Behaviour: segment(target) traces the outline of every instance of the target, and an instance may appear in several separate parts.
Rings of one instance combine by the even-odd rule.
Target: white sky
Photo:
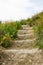
[[[0,20],[4,21],[7,20],[15,20],[24,19],[32,16],[32,15],[37,13],[43,10],[43,0],[0,0]]]

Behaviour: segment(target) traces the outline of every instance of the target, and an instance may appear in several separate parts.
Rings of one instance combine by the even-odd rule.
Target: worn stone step
[[[22,25],[22,29],[25,30],[33,29],[33,27],[31,27],[28,25]]]
[[[29,34],[34,33],[34,30],[18,30],[18,34],[28,34],[31,33]]]
[[[22,25],[22,27],[29,27],[29,25]]]
[[[16,53],[21,54],[21,53],[28,54],[26,53],[32,54],[36,53],[39,49],[38,48],[35,48],[31,49],[18,49],[20,50],[16,49],[10,49],[4,50],[2,51],[6,53],[10,53],[10,52],[14,54]]]
[[[12,43],[11,49],[28,49],[33,48],[34,44],[35,38],[34,39],[30,39],[22,40],[14,40]]]
[[[2,55],[3,60],[0,62],[1,64],[0,65],[43,65],[43,54],[42,50],[37,49],[39,48],[36,48],[32,49],[29,50],[27,49],[22,49],[18,50],[14,49],[16,50],[3,50],[4,56]],[[1,60],[1,59],[0,58],[0,60]]]
[[[25,28],[22,27],[23,31],[24,30],[34,29],[31,27],[23,27]]]
[[[13,49],[3,50],[4,53],[8,55],[7,61],[8,60],[20,60],[26,58],[29,53],[29,57],[30,55],[34,55],[36,53],[38,53],[36,52],[40,49],[36,48],[32,48],[34,49],[22,49],[16,50],[18,49]]]
[[[18,39],[22,40],[23,39],[32,39],[36,36],[32,33],[30,34],[18,34]]]
[[[31,43],[36,39],[34,38],[35,39],[31,39],[21,40],[15,40],[15,43],[19,44],[17,43],[22,44],[26,44],[24,43],[28,44],[26,43]]]

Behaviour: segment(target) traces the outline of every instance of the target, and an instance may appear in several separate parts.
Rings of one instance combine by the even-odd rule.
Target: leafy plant
[[[27,21],[26,20],[22,20],[20,21],[21,25],[26,25],[27,23]]]
[[[21,23],[16,21],[16,26],[17,30],[21,29],[22,25],[21,27]]]
[[[9,34],[7,34],[3,37],[2,41],[1,45],[3,45],[1,46],[7,48],[11,46],[11,44]]]

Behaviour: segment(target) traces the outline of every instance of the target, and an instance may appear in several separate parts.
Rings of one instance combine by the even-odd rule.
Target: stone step
[[[10,49],[28,49],[33,48],[34,44],[35,38],[34,39],[30,39],[22,40],[16,40],[12,41],[12,44]]]
[[[34,33],[34,30],[18,30],[18,34],[28,34],[31,33],[29,34]]]
[[[36,49],[29,49],[31,50],[26,49],[22,49],[18,50],[14,49],[16,50],[5,50],[3,51],[5,55],[3,58],[3,61],[0,61],[3,63],[0,65],[36,65],[36,59],[38,62],[39,58],[39,56],[36,56],[38,55],[38,50],[39,52],[39,53],[42,52],[37,49],[39,48],[34,48]],[[37,53],[37,55],[35,54]],[[37,65],[38,65],[38,64],[37,63]],[[37,59],[38,59],[38,60],[37,60]]]
[[[10,52],[14,54],[16,53],[21,54],[21,53],[28,54],[26,53],[32,54],[36,53],[39,49],[38,48],[35,48],[31,49],[18,49],[20,50],[16,49],[12,49],[4,50],[2,51],[6,53],[10,53]]]
[[[31,27],[27,27],[23,28],[22,26],[22,30],[29,30],[34,28]]]
[[[36,54],[39,49],[38,48],[34,48],[32,49],[19,49],[21,50],[13,49],[7,50],[3,50],[4,53],[8,55],[9,59],[8,57],[7,60],[19,60],[24,58],[27,57],[28,53],[30,55],[28,56]]]
[[[22,27],[29,27],[29,25],[22,25]]]
[[[22,25],[22,29],[25,30],[33,29],[33,27],[31,27],[28,25]]]
[[[21,40],[15,40],[15,43],[20,44],[26,44],[24,43],[28,44],[26,43],[31,43],[36,39],[34,38],[35,39],[31,39]]]
[[[32,33],[30,34],[18,34],[18,38],[19,40],[26,39],[32,39],[36,36]]]

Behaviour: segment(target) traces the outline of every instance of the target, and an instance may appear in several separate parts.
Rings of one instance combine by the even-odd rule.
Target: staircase
[[[18,49],[29,49],[33,48],[33,44],[35,40],[35,37],[33,27],[29,27],[29,25],[22,25],[22,29],[18,31],[18,35],[17,33],[18,37],[15,41],[11,42],[13,43],[13,48]]]
[[[28,25],[22,25],[22,29],[18,31],[18,38],[12,42],[13,45],[12,45],[12,48],[6,50],[3,50],[4,53],[5,55],[5,57],[3,57],[4,60],[0,62],[2,62],[1,65],[36,65],[35,61],[38,62],[36,61],[37,60],[36,53],[38,53],[38,48],[33,48],[33,45],[35,40],[35,35],[34,35],[34,31],[33,28],[28,26]],[[39,57],[38,58],[39,59]],[[36,59],[36,60],[35,59]],[[38,65],[38,64],[37,64]]]

